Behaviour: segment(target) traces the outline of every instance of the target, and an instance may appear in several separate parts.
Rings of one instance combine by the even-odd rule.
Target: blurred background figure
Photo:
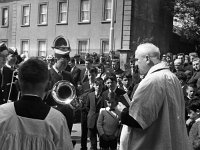
[[[68,63],[70,67],[70,71],[72,75],[73,81],[76,88],[77,88],[79,81],[80,83],[80,78],[81,70],[76,66],[75,59],[74,57],[71,57],[69,63]]]
[[[97,79],[99,77],[103,79],[104,80],[107,74],[106,75],[106,71],[103,63],[99,63],[101,64],[97,65],[98,74],[97,75]]]
[[[174,74],[176,72],[185,72],[184,67],[184,65],[181,59],[176,59],[174,62],[174,72],[173,70]]]
[[[53,55],[49,55],[48,57],[47,55],[46,61],[47,59],[48,68],[51,69],[54,64],[55,64],[56,60]]]
[[[17,49],[15,48],[8,48],[8,55],[6,57],[6,62],[4,66],[2,68],[2,72],[1,70],[2,76],[2,82],[1,86],[3,93],[3,100],[5,103],[9,101],[16,101],[18,98],[18,92],[17,85],[15,84],[17,72],[16,64],[18,56]]]

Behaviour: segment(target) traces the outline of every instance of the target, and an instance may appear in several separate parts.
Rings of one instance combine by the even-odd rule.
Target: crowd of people
[[[99,136],[99,147],[103,150],[116,150],[119,143],[119,150],[179,150],[200,149],[200,63],[200,59],[195,52],[188,55],[181,53],[174,55],[171,53],[161,55],[158,47],[150,43],[145,43],[138,46],[134,55],[125,66],[123,71],[120,67],[120,59],[107,57],[95,53],[91,55],[87,54],[83,60],[78,56],[70,57],[69,52],[61,53],[57,53],[53,56],[49,56],[46,58],[37,57],[26,59],[19,59],[17,51],[1,45],[0,51],[8,54],[2,54],[6,59],[2,61],[1,72],[1,91],[0,100],[2,105],[0,105],[0,148],[7,149],[30,149],[34,150],[41,149],[73,149],[73,144],[77,143],[71,140],[70,135],[77,112],[80,112],[81,132],[81,150],[88,150],[87,140],[89,136],[91,150],[97,150],[98,145],[97,138]],[[71,104],[64,105],[56,103],[51,93],[53,87],[57,82],[63,80],[72,83],[76,90],[76,96],[80,102],[80,106],[76,111]],[[84,64],[84,67],[80,68],[80,64]]]

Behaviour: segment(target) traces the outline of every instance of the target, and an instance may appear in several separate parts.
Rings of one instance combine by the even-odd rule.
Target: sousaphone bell
[[[76,95],[76,90],[73,84],[68,81],[64,80],[61,80],[54,84],[54,85],[51,92],[52,96],[54,99],[56,103],[63,105],[69,104],[72,108],[76,110],[76,109],[80,108],[81,104],[79,100]]]

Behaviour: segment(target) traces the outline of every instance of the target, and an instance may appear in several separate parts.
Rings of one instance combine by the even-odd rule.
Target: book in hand
[[[120,102],[128,108],[130,105],[131,101],[128,95],[127,94],[126,92],[124,95],[120,95],[118,102],[119,101]]]

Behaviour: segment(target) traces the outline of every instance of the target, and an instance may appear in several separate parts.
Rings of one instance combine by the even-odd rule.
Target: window
[[[87,39],[83,39],[85,40],[78,40],[78,54],[83,55],[87,53],[88,53],[89,45],[89,40]]]
[[[21,40],[21,53],[23,54],[27,54],[28,57],[29,47],[29,40]]]
[[[39,25],[46,25],[47,23],[47,16],[48,12],[47,7],[47,3],[41,3],[43,4],[39,4]]]
[[[31,25],[30,24],[30,5],[25,5],[23,6],[22,7],[22,25],[25,26]]]
[[[58,23],[63,23],[63,24],[67,23],[67,2],[59,2],[58,5]]]
[[[102,39],[101,42],[101,52],[104,53],[108,54],[109,52],[109,40],[107,39]]]
[[[39,51],[38,55],[41,56],[42,56],[46,57],[46,51],[47,49],[46,40],[38,40],[38,53]]]
[[[80,9],[80,22],[90,22],[90,1],[88,0],[81,0]]]
[[[111,11],[112,7],[111,9],[112,1],[113,0],[104,0],[104,4],[103,15],[103,20],[106,21],[110,21],[111,19]]]
[[[2,27],[7,27],[8,25],[8,18],[9,20],[8,15],[9,17],[8,7],[4,7],[3,9],[2,7]]]

